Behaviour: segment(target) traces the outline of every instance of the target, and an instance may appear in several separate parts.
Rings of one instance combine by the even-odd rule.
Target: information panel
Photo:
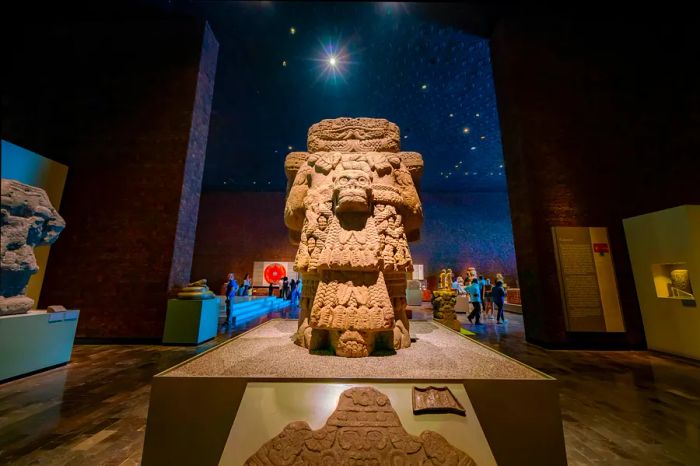
[[[552,227],[563,306],[565,314],[567,331],[576,332],[624,332],[624,328],[606,228],[590,227]]]

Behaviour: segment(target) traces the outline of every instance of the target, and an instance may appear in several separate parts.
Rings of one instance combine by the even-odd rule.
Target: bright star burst
[[[316,63],[319,75],[316,81],[323,79],[327,82],[331,82],[336,83],[339,79],[346,83],[347,81],[345,76],[348,72],[349,66],[356,63],[351,60],[351,55],[348,51],[346,46],[341,45],[339,41],[321,41],[321,52],[319,57],[310,59]]]

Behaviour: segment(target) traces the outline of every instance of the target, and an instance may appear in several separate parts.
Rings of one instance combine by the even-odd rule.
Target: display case
[[[653,264],[651,269],[657,298],[665,298],[687,300],[695,300],[694,296],[687,263],[683,262],[676,262],[674,263],[663,263]]]

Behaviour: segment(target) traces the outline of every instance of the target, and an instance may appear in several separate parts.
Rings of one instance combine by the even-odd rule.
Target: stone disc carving
[[[266,443],[246,461],[246,465],[254,466],[321,465],[415,465],[475,466],[475,462],[468,454],[452,446],[440,434],[427,430],[416,437],[405,431],[387,396],[372,387],[355,387],[342,392],[337,407],[320,430],[313,431],[306,422],[298,421],[288,424],[280,434]]]

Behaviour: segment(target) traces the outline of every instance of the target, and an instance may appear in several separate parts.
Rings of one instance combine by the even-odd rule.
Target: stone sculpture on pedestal
[[[209,290],[206,279],[202,279],[188,284],[180,290],[177,294],[177,299],[201,300],[212,299],[216,297],[213,292]]]
[[[420,153],[400,151],[399,127],[387,120],[367,118],[336,118],[312,125],[308,133],[308,152],[292,152],[286,157],[285,166],[288,183],[285,217],[291,240],[299,245],[294,267],[304,282],[296,343],[311,350],[330,349],[340,356],[353,357],[369,356],[374,350],[404,348],[410,346],[405,292],[408,272],[413,270],[408,242],[418,239],[423,216],[416,187],[422,173],[423,161]]]
[[[466,453],[454,447],[441,435],[428,429],[416,437],[405,430],[388,397],[372,387],[355,387],[342,392],[336,411],[331,414],[324,426],[317,430],[312,430],[306,422],[300,421],[289,423],[280,434],[266,443],[245,462],[246,466],[320,465],[433,465],[476,466],[475,461]]]
[[[66,223],[51,204],[45,191],[39,188],[27,185],[14,180],[1,179],[1,232],[0,243],[1,257],[0,280],[0,315],[23,314],[33,307],[34,301],[25,295],[27,285],[31,276],[39,270],[33,251],[34,246],[54,244]]]

